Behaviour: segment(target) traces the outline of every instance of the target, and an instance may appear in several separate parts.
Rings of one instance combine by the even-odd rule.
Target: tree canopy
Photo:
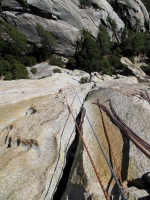
[[[37,27],[38,32],[41,39],[41,45],[42,43],[41,51],[43,59],[45,59],[50,55],[53,53],[54,47],[56,44],[56,39],[52,34],[51,32],[45,29],[44,28],[44,27],[37,23],[36,27]]]

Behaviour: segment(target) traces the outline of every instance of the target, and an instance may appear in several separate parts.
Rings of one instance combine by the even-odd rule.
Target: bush
[[[74,56],[75,59],[78,67],[80,68],[78,69],[84,70],[90,73],[90,72],[94,71],[98,71],[100,67],[100,61],[101,59],[100,52],[99,48],[95,39],[88,30],[84,29],[82,29],[81,32],[81,37],[77,40],[76,45],[76,52]],[[74,60],[72,58],[72,60],[74,63],[75,64]]]
[[[31,67],[37,63],[36,58],[32,56],[22,56],[24,57],[20,57],[20,60],[23,65]]]
[[[150,65],[146,66],[141,66],[141,68],[149,77],[150,75]]]
[[[14,59],[15,60],[11,59],[10,62],[8,60],[2,59],[0,62],[0,76],[4,76],[4,80],[22,79],[27,79],[28,77],[28,72],[25,66]]]
[[[19,63],[20,64],[17,63],[13,65],[13,69],[14,67],[12,74],[13,75],[12,78],[15,79],[28,79],[28,72],[26,68],[23,64]]]
[[[31,72],[33,73],[31,74],[36,74],[37,73],[37,69],[33,67],[32,67],[30,71]]]
[[[77,68],[77,63],[75,59],[76,58],[70,57],[67,63],[66,67],[71,70],[73,70]]]
[[[27,52],[28,48],[27,47],[27,39],[25,35],[24,35],[16,29],[16,28],[9,24],[3,21],[0,21],[0,34],[1,38],[0,45],[0,52],[3,57],[6,54],[11,54],[18,57],[23,54]]]
[[[101,62],[101,66],[102,72],[103,74],[112,75],[114,71],[114,68],[110,63],[108,59],[108,58],[103,57]]]
[[[56,45],[56,39],[52,34],[51,32],[45,29],[38,23],[36,24],[37,30],[41,39],[42,48],[41,49],[41,55],[43,59],[49,58],[48,57],[48,55],[53,53],[54,46]]]
[[[59,67],[63,67],[64,63],[62,61],[60,57],[56,57],[54,54],[53,56],[51,56],[49,63],[49,64],[58,66]]]
[[[59,68],[55,68],[54,70],[53,68],[53,73],[61,73],[61,70]]]
[[[78,82],[81,84],[87,83],[88,82],[88,78],[86,77],[81,77],[80,81]]]
[[[17,0],[23,7],[27,8],[28,6],[28,4],[26,0]]]

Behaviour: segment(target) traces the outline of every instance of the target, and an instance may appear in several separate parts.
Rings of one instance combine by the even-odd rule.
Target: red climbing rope
[[[98,172],[94,163],[88,149],[83,137],[80,129],[78,125],[72,112],[67,100],[65,96],[64,98],[67,104],[69,110],[71,114],[74,121],[75,125],[77,129],[83,144],[85,148],[87,153],[92,165],[98,180],[101,187],[103,191],[104,195],[106,199],[106,200],[110,200],[109,196],[108,196],[107,192],[104,187],[104,185],[103,185],[98,173]]]
[[[102,108],[107,114],[109,117],[113,119],[113,120],[119,128],[123,130],[123,131],[134,144],[149,158],[150,158],[150,153],[147,152],[147,149],[149,152],[150,146],[150,145],[144,141],[136,134],[120,119],[114,110],[114,108],[112,107],[113,111],[112,109],[113,114],[113,116],[110,112],[105,106],[101,104],[97,101],[96,103],[95,101],[95,104]],[[111,104],[109,105],[113,106]]]
[[[149,103],[150,103],[150,98],[147,91],[145,91],[145,94],[141,92],[140,95],[140,96],[144,99]]]
[[[101,108],[99,107],[102,119],[102,121],[105,133],[108,141],[108,145],[109,145],[112,157],[113,158],[117,173],[121,186],[123,191],[125,195],[126,197],[127,195],[125,189],[123,185],[123,182],[122,181],[120,169],[118,168],[117,163],[115,158],[114,153],[110,140],[109,135],[106,128],[105,122]]]

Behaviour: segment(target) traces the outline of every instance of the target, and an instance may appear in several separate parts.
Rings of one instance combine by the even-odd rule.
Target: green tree
[[[141,53],[146,53],[148,51],[147,40],[148,37],[146,33],[139,32],[127,29],[126,27],[122,32],[120,47],[122,51],[123,55],[129,57],[137,55]]]
[[[100,69],[100,59],[101,59],[100,55],[100,51],[98,47],[97,43],[95,39],[88,30],[84,29],[81,30],[81,35],[80,39],[77,40],[77,43],[75,57],[77,64],[77,66],[81,69],[83,69],[88,72],[97,71]]]
[[[4,77],[5,80],[20,79],[27,79],[28,77],[28,72],[25,66],[18,61],[11,55],[7,55],[6,54],[5,59],[1,59],[0,62],[0,77]]]
[[[0,40],[1,38],[0,45],[0,52],[2,56],[6,54],[13,54],[11,55],[19,56],[27,52],[28,49],[26,36],[24,35],[20,32],[14,27],[6,22],[2,21],[0,21]]]
[[[56,44],[56,39],[52,34],[50,31],[44,29],[41,25],[37,23],[36,27],[37,27],[38,32],[41,39],[41,42],[42,46],[41,51],[43,59],[49,58],[47,57],[52,54],[54,50],[54,48]]]
[[[109,54],[111,49],[112,45],[111,39],[107,30],[107,28],[102,25],[99,26],[99,31],[97,37],[97,43],[99,47],[101,55],[104,55]]]
[[[13,64],[12,79],[28,79],[28,72],[26,68],[23,64],[19,63],[15,63]]]

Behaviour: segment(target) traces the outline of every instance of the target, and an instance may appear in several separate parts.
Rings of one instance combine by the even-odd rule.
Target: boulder
[[[80,96],[81,103],[83,102],[88,92],[92,87],[91,83],[81,86],[68,75],[66,74],[55,74],[51,77],[46,79],[34,80],[1,81],[0,96],[0,125],[0,186],[1,190],[0,199],[21,199],[19,200],[28,199],[49,199],[53,197],[59,181],[67,161],[69,149],[74,145],[75,135],[74,123],[72,118],[69,114],[66,102],[64,102],[64,96],[66,97],[70,105],[72,104],[72,111],[76,118],[80,110],[81,105],[75,94],[76,90]],[[71,87],[74,86],[75,90]]]
[[[150,109],[148,103],[130,95],[128,96],[123,92],[125,92],[123,88],[128,86],[128,92],[133,86],[130,84],[121,85],[120,90],[116,89],[115,87],[111,89],[109,88],[102,88],[98,87],[94,89],[88,95],[84,104],[84,108],[85,108],[88,119],[85,117],[82,131],[85,142],[92,158],[99,175],[104,186],[104,188],[107,188],[108,194],[114,199],[119,199],[119,192],[113,179],[110,171],[94,135],[90,123],[95,131],[105,153],[107,158],[110,159],[114,166],[113,160],[111,156],[110,149],[104,130],[101,117],[100,111],[98,107],[92,103],[99,99],[101,103],[104,103],[107,108],[110,109],[109,105],[105,100],[111,99],[113,105],[116,111],[124,122],[142,138],[149,143],[149,131]],[[143,153],[138,150],[132,142],[127,139],[125,135],[121,132],[109,117],[103,112],[106,127],[113,150],[117,165],[121,172],[123,183],[127,192],[129,196],[128,199],[131,200],[136,197],[141,198],[147,196],[147,192],[138,188],[133,188],[137,186],[136,184],[129,188],[127,183],[131,180],[135,180],[142,177],[143,174],[149,170],[150,161]],[[63,197],[63,200],[69,199],[73,200],[78,199],[82,197],[81,199],[87,199],[86,196],[90,199],[105,199],[103,193],[88,156],[85,149],[80,141],[75,158],[72,169],[69,179],[66,191]],[[138,89],[139,85],[135,83],[134,87]],[[144,88],[148,90],[148,85]],[[114,167],[115,175],[117,173]],[[135,93],[132,90],[132,95]]]
[[[121,63],[127,66],[133,73],[136,77],[141,78],[146,78],[146,74],[141,70],[143,69],[141,69],[139,64],[133,64],[128,58],[124,57],[121,58]]]

